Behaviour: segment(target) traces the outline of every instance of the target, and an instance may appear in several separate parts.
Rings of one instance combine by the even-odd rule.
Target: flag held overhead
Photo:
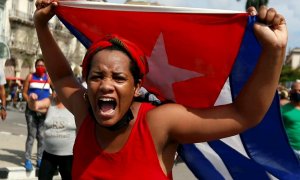
[[[154,84],[153,73],[146,77],[145,85],[156,91],[158,96],[167,98],[171,97],[171,100],[184,105],[194,107],[209,107],[213,105],[217,98],[229,74],[235,59],[236,59],[247,22],[248,16],[246,13],[214,14],[210,13],[206,10],[205,13],[197,13],[197,9],[188,9],[193,13],[186,13],[173,11],[165,12],[163,7],[143,7],[143,11],[130,11],[128,9],[137,7],[133,5],[129,6],[119,5],[110,10],[105,3],[86,2],[82,3],[76,2],[71,5],[67,3],[59,6],[56,11],[58,16],[70,30],[87,48],[95,41],[108,34],[117,34],[122,37],[130,40],[142,49],[145,53],[149,60],[149,63],[154,64],[160,63],[162,59],[154,58],[164,56],[163,58],[166,62],[166,68],[175,68],[182,71],[188,72],[189,75],[183,78],[178,77],[174,79],[165,79],[163,80],[173,82],[169,88],[159,84]],[[161,92],[162,89],[167,90],[171,90],[171,92]],[[188,94],[197,94],[197,96],[184,96]],[[151,73],[151,66],[149,70]]]

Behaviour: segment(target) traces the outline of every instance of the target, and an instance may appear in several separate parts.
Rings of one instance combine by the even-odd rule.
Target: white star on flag
[[[168,61],[168,56],[165,47],[164,38],[163,40],[163,36],[162,32],[159,36],[153,49],[150,57],[148,57],[149,72],[148,72],[144,86],[147,90],[147,87],[153,87],[153,86],[160,90],[164,98],[171,100],[175,102],[175,98],[172,85],[176,82],[184,81],[193,78],[203,76],[203,74],[170,65]]]

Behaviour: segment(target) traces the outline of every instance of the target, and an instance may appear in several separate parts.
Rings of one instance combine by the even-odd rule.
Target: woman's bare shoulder
[[[157,121],[158,119],[162,119],[165,121],[167,121],[169,119],[175,119],[175,118],[183,115],[186,111],[186,107],[182,106],[184,105],[173,103],[166,103],[168,104],[163,104],[156,107],[150,110],[147,114],[147,119],[151,121]]]

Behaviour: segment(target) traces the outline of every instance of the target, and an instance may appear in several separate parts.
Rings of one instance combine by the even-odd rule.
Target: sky
[[[292,49],[298,47],[300,48],[300,0],[269,0],[268,7],[274,8],[281,14],[286,18],[289,36],[288,45],[288,49]],[[246,0],[241,0],[238,2],[235,0],[148,0],[148,2],[158,2],[162,5],[172,6],[200,8],[219,9],[245,11]],[[126,0],[108,0],[108,2],[115,3],[124,3]]]

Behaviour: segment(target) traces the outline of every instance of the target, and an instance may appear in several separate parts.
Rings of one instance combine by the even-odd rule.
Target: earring
[[[140,96],[140,92],[139,91],[135,93],[137,96]],[[137,88],[133,87],[133,91],[137,90],[135,89]]]
[[[87,101],[88,99],[87,91],[85,91],[83,95],[84,100]]]

